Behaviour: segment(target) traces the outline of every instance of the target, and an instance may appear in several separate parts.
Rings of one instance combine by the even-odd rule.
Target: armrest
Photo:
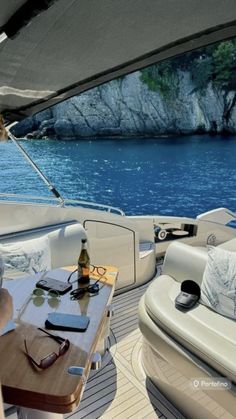
[[[186,279],[191,279],[201,285],[203,275],[207,259],[207,249],[195,247],[178,242],[175,241],[170,244],[166,252],[163,268],[163,274],[168,275],[172,277],[177,281],[181,282]]]

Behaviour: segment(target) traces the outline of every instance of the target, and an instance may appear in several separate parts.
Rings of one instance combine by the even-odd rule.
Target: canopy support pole
[[[40,169],[37,165],[31,158],[29,155],[22,146],[17,140],[17,139],[8,129],[8,136],[30,164],[40,177],[46,185],[50,191],[59,201],[61,206],[64,207],[65,203],[64,199],[62,198],[60,194],[54,186],[47,178]]]

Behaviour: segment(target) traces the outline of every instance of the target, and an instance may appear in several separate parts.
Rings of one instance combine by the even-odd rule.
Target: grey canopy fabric
[[[0,110],[7,120],[19,120],[67,98],[111,79],[164,59],[222,39],[226,39],[236,35],[236,0],[56,0],[50,8],[32,19],[29,25],[24,27],[14,39],[7,39],[0,43]],[[19,8],[27,2],[18,0],[0,0],[0,27],[4,32],[4,26]],[[32,6],[35,0],[31,0]]]

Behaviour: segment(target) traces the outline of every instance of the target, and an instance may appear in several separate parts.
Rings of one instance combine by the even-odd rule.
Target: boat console
[[[155,225],[154,224],[155,242],[157,243],[167,241],[172,241],[177,239],[189,237],[193,237],[197,235],[197,225],[195,224],[186,224],[174,225],[162,223]]]

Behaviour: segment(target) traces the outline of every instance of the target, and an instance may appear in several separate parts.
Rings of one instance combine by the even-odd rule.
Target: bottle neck
[[[82,243],[82,250],[88,249],[87,248],[87,243]]]

